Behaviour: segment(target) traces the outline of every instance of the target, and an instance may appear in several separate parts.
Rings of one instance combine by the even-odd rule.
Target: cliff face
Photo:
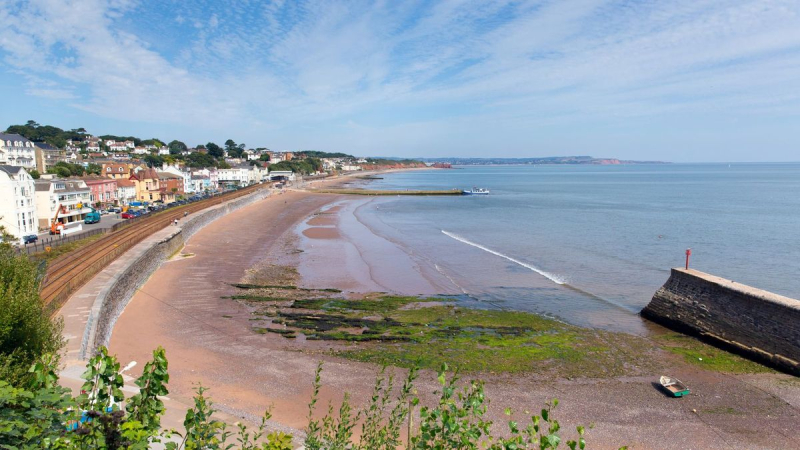
[[[655,294],[652,300],[641,312],[642,316],[671,328],[704,337],[761,361],[795,374],[800,374],[800,301],[785,297],[694,270],[673,269],[670,278]]]

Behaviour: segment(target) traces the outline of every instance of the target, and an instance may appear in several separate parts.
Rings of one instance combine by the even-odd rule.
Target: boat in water
[[[471,190],[464,190],[461,192],[465,195],[488,195],[490,191],[488,189],[482,188],[473,187]]]

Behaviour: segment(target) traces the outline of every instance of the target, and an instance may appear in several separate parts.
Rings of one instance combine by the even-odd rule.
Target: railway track
[[[51,314],[55,314],[70,296],[115,259],[141,241],[155,232],[169,226],[176,219],[181,219],[185,213],[193,213],[248,194],[269,186],[268,184],[251,186],[207,199],[156,213],[149,217],[138,220],[110,233],[94,242],[62,256],[50,263],[41,285],[40,296]]]

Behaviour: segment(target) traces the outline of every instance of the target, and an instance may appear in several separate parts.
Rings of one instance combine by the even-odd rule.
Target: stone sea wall
[[[80,356],[83,360],[91,357],[99,346],[108,345],[112,331],[117,319],[135,293],[160,266],[183,247],[187,240],[206,225],[225,215],[270,195],[269,189],[262,189],[249,195],[217,205],[191,215],[179,222],[179,226],[168,228],[159,239],[148,238],[121,256],[104,270],[110,272],[109,280],[96,297],[89,315],[81,346]]]
[[[642,312],[642,316],[676,330],[700,336],[755,359],[800,376],[800,301],[741,284],[695,270],[672,269],[670,278],[655,294],[652,300]]]

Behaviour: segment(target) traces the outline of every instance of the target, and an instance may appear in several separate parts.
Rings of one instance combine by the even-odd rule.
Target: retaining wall
[[[642,312],[642,316],[676,330],[701,336],[763,362],[800,376],[800,301],[755,288],[691,269],[672,269],[670,278],[655,294],[652,300]]]
[[[179,227],[169,227],[156,233],[151,237],[136,245],[102,271],[109,274],[109,280],[101,290],[95,299],[88,318],[81,345],[80,358],[85,359],[91,357],[99,346],[108,345],[115,322],[135,293],[164,262],[181,249],[187,240],[206,225],[225,215],[270,195],[269,189],[261,189],[249,195],[226,202],[192,214],[179,222]]]

